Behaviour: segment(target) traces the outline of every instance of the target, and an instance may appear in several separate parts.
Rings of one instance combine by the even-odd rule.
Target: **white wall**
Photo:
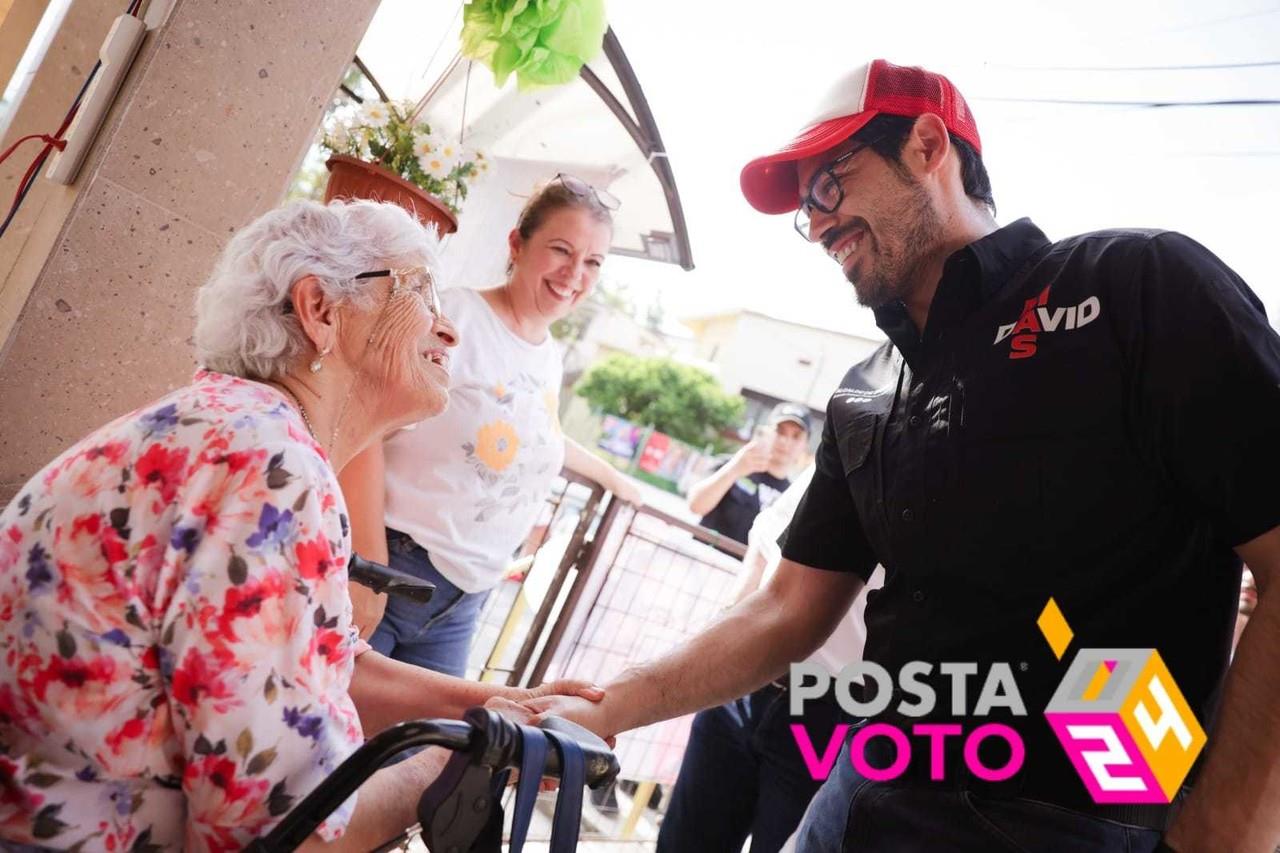
[[[802,402],[819,411],[824,411],[830,395],[849,368],[869,355],[880,344],[869,339],[782,321],[751,312],[746,312],[738,316],[736,333],[728,344],[721,346],[715,360],[722,368],[722,378],[727,389],[736,392],[746,388],[780,399]]]

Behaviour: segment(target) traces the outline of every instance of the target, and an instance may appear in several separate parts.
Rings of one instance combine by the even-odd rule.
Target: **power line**
[[[1142,66],[1036,66],[989,63],[986,67],[1000,69],[1030,71],[1078,72],[1157,72],[1180,71],[1218,70],[1256,68],[1280,66],[1280,60],[1250,62],[1188,65]]]
[[[1258,106],[1280,106],[1280,99],[1233,99],[1202,101],[1109,101],[1066,99],[1030,98],[985,97],[973,97],[973,101],[1058,105],[1148,108],[1215,107]]]

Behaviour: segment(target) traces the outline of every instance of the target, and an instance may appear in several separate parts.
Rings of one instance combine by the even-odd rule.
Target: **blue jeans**
[[[434,567],[427,552],[405,534],[388,529],[387,536],[390,568],[435,583],[436,589],[430,602],[421,604],[396,596],[389,596],[383,618],[368,641],[373,649],[391,658],[461,678],[465,674],[470,646],[480,611],[489,592],[465,593],[450,582]]]
[[[1158,831],[1097,818],[1031,799],[985,797],[957,787],[906,782],[874,782],[859,775],[851,766],[847,740],[830,776],[814,798],[797,833],[796,853],[1031,853],[1151,853],[1161,836]]]
[[[750,834],[752,853],[776,853],[795,829],[821,782],[810,776],[788,725],[802,721],[814,742],[825,744],[843,716],[834,702],[810,703],[803,719],[789,717],[786,689],[769,685],[742,699],[696,714],[677,781],[658,837],[657,853],[737,853]]]

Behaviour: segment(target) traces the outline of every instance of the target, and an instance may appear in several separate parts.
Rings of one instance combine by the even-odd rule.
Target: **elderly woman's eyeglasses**
[[[882,137],[876,136],[856,146],[818,169],[811,178],[807,190],[796,211],[794,222],[795,229],[806,241],[813,242],[815,238],[811,234],[811,211],[816,210],[828,214],[834,213],[844,201],[845,195],[842,180],[848,175],[838,175],[835,170],[859,153],[875,144]]]
[[[577,177],[563,173],[558,173],[554,180],[560,183],[580,198],[587,199],[594,198],[601,206],[610,211],[617,211],[621,205],[620,200],[609,192],[596,188]]]
[[[442,310],[437,290],[430,270],[425,267],[387,269],[365,272],[354,276],[354,280],[360,280],[384,277],[392,277],[393,283],[388,298],[406,292],[416,294],[422,298],[435,318],[442,316]],[[291,300],[286,299],[281,308],[283,314],[292,314],[294,310]]]
[[[425,267],[412,267],[371,271],[358,274],[354,278],[359,280],[383,277],[391,277],[393,282],[389,297],[393,297],[401,293],[411,293],[421,297],[434,317],[438,318],[443,314],[438,294],[431,271]]]

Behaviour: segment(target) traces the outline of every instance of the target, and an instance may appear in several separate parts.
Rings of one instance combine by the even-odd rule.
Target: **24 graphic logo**
[[[1044,713],[1076,770],[1096,803],[1129,804],[1171,802],[1206,742],[1205,734],[1156,649],[1084,649],[1079,650]],[[1037,623],[1060,660],[1073,635],[1055,601],[1051,597]]]

